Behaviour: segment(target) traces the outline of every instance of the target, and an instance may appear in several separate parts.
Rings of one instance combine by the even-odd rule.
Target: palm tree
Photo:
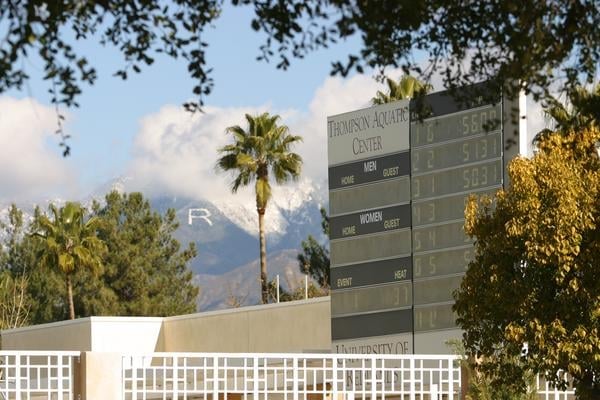
[[[600,109],[600,84],[589,91],[584,87],[579,86],[568,92],[566,101],[564,103],[555,97],[549,96],[544,105],[544,112],[547,118],[552,124],[552,128],[546,128],[539,132],[534,139],[534,143],[539,143],[543,137],[556,131],[566,133],[573,130],[579,130],[590,127],[598,126],[599,122],[598,117],[598,109]]]
[[[33,235],[41,240],[40,264],[47,267],[56,268],[65,275],[69,308],[69,319],[75,318],[71,275],[79,268],[89,268],[96,273],[102,269],[102,256],[106,251],[106,244],[95,235],[101,221],[96,216],[84,221],[84,209],[79,203],[67,202],[64,207],[57,209],[52,203],[49,207],[55,219],[52,220],[45,215],[40,215],[37,222],[37,230]]]
[[[388,103],[399,100],[410,99],[420,94],[424,94],[432,90],[432,86],[429,84],[420,82],[419,80],[409,75],[405,75],[397,82],[390,78],[386,78],[386,82],[388,86],[388,93],[384,93],[380,91],[377,91],[376,95],[372,100],[372,105],[379,105]]]
[[[248,126],[247,131],[239,126],[228,127],[225,132],[233,135],[234,143],[222,147],[217,151],[222,155],[217,161],[217,168],[224,171],[232,171],[236,176],[231,185],[231,190],[234,194],[241,186],[245,186],[255,181],[256,206],[258,215],[259,230],[261,298],[264,305],[268,302],[268,289],[266,255],[266,247],[264,227],[264,216],[268,202],[271,197],[271,186],[269,182],[269,173],[274,176],[276,183],[281,184],[291,179],[295,180],[299,177],[302,161],[299,155],[290,151],[290,147],[295,143],[302,140],[300,136],[291,135],[287,126],[278,124],[280,116],[264,113],[257,116],[245,115]]]

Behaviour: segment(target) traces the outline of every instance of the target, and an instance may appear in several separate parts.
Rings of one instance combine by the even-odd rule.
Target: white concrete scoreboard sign
[[[507,146],[507,140],[515,138],[516,126],[510,121],[508,109],[514,113],[515,107],[497,95],[486,93],[485,83],[459,90],[458,99],[444,91],[428,95],[423,99],[427,117],[418,121],[409,101],[401,101],[329,117],[327,123],[328,132],[332,335],[333,351],[339,353],[446,353],[445,339],[460,336],[452,310],[453,300],[452,293],[459,285],[467,265],[474,255],[472,242],[463,232],[465,202],[470,193],[493,193],[505,184],[505,165],[518,151],[518,145]]]

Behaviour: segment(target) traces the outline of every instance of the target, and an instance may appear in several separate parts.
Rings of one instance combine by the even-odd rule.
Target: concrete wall
[[[454,349],[446,344],[448,340],[458,340],[462,339],[462,331],[458,329],[447,330],[428,332],[423,332],[415,334],[415,354],[453,354]]]
[[[163,318],[159,317],[91,317],[92,326],[91,333],[91,351],[100,352],[146,352],[146,353],[163,351],[164,347],[162,331]]]
[[[38,350],[77,351],[88,351],[92,349],[91,318],[79,319],[32,326],[2,331],[2,350]]]
[[[132,317],[90,317],[69,321],[64,321],[14,329],[2,331],[2,350],[63,350],[109,352],[149,352],[162,351],[164,347],[162,337],[162,318]]]
[[[330,305],[329,296],[308,300],[250,307],[165,318],[163,325],[164,335],[164,351],[171,352],[296,352],[331,351]]]
[[[147,353],[167,351],[172,352],[302,352],[331,350],[330,307],[329,297],[308,300],[193,314],[166,318],[134,317],[91,317],[2,331],[2,350],[64,350],[106,352]]]

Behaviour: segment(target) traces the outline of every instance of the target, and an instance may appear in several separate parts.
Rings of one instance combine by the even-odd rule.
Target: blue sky
[[[122,63],[119,52],[111,47],[104,48],[92,42],[78,43],[78,47],[96,66],[99,77],[94,86],[84,86],[79,108],[66,110],[66,130],[71,136],[72,155],[64,160],[53,131],[56,127],[56,113],[49,103],[47,82],[38,79],[42,64],[34,58],[27,61],[28,72],[33,76],[26,88],[20,92],[12,91],[0,96],[0,138],[5,144],[0,150],[0,202],[57,197],[75,199],[84,197],[101,184],[121,176],[130,177],[128,189],[167,193],[216,200],[228,197],[227,176],[215,175],[216,148],[226,143],[225,127],[243,123],[243,113],[273,112],[280,114],[293,133],[303,136],[304,142],[297,151],[305,158],[304,178],[307,185],[321,184],[321,196],[325,199],[326,161],[326,116],[367,106],[370,99],[381,86],[368,74],[346,78],[330,77],[331,63],[358,49],[358,39],[310,54],[307,58],[294,60],[288,71],[276,70],[276,59],[269,64],[255,60],[264,37],[249,28],[253,10],[228,6],[206,35],[208,64],[213,67],[214,91],[206,98],[205,114],[191,116],[179,106],[192,97],[193,82],[188,75],[185,61],[161,57],[150,67],[124,81],[111,75]],[[401,75],[398,71],[388,71],[395,80]],[[249,195],[239,201],[249,201]]]
[[[56,185],[56,193],[50,193],[53,188],[41,185],[41,193],[31,190],[19,190],[18,184],[13,194],[7,184],[1,197],[6,200],[23,196],[83,196],[97,185],[122,175],[127,175],[136,151],[135,143],[140,134],[140,125],[143,118],[159,113],[164,106],[178,106],[192,97],[193,80],[188,75],[185,61],[159,57],[153,65],[124,81],[111,75],[122,63],[119,52],[111,47],[102,47],[91,41],[77,44],[79,50],[88,57],[97,69],[99,77],[95,86],[83,86],[83,94],[78,100],[80,107],[61,111],[67,115],[66,131],[73,136],[69,141],[73,154],[67,159],[62,159],[54,135],[44,135],[45,153],[60,170],[69,170],[70,182]],[[215,110],[240,109],[240,119],[221,126],[219,134],[229,125],[242,123],[243,111],[271,111],[297,116],[307,112],[316,92],[328,78],[332,61],[355,49],[358,42],[343,43],[331,49],[314,53],[305,59],[296,59],[287,71],[276,70],[274,62],[268,63],[255,61],[264,37],[250,29],[252,9],[228,6],[212,28],[208,28],[206,40],[209,44],[207,55],[209,66],[214,68],[213,75],[215,85],[212,93],[205,99],[207,115]],[[23,100],[18,106],[13,103],[10,107],[29,108],[29,113],[41,123],[37,129],[53,130],[51,109],[47,92],[48,84],[39,78],[42,66],[38,59],[32,58],[25,63],[32,78],[22,91],[10,91],[0,97],[5,101],[19,99]],[[10,167],[6,160],[22,150],[6,148],[2,150],[5,167]],[[0,125],[6,136],[20,135],[18,125],[9,127]],[[184,114],[173,117],[179,120],[203,118]],[[5,122],[9,107],[4,103]],[[24,120],[32,120],[24,110]],[[40,179],[45,175],[42,167]]]

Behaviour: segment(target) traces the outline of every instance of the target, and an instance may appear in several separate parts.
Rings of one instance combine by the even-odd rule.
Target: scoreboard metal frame
[[[484,83],[460,89],[457,93],[439,92],[425,96],[421,109],[428,113],[424,119],[415,114],[416,103],[401,101],[328,117],[331,283],[331,331],[334,352],[351,352],[361,348],[391,349],[395,352],[412,353],[439,352],[444,349],[443,339],[460,335],[455,323],[452,292],[459,286],[468,264],[474,255],[473,241],[464,234],[464,207],[469,194],[492,194],[506,184],[506,163],[518,153],[518,145],[508,146],[518,129],[518,123],[513,116],[518,110],[517,103],[504,99],[500,93],[491,93]]]

